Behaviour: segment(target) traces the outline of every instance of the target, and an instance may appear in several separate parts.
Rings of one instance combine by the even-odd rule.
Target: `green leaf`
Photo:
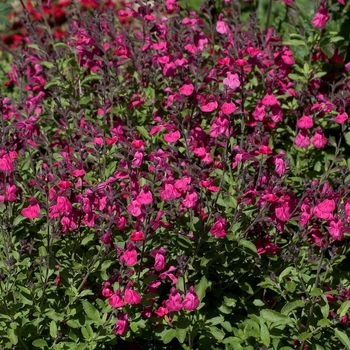
[[[222,316],[219,316],[212,318],[206,321],[206,323],[207,323],[213,326],[220,324],[224,321],[224,317]]]
[[[85,339],[87,340],[91,338],[89,333],[86,328],[87,327],[82,327],[81,330],[81,332],[84,338]]]
[[[92,99],[88,96],[84,96],[79,100],[79,104],[84,105],[88,104],[91,100]]]
[[[306,43],[304,41],[298,40],[287,40],[283,42],[283,45],[294,46],[306,46]]]
[[[343,303],[342,304],[337,311],[337,312],[341,318],[342,317],[347,313],[347,312],[350,306],[350,301],[349,299]]]
[[[95,235],[94,233],[91,233],[87,235],[81,242],[82,245],[85,245],[93,240]]]
[[[84,300],[83,303],[83,308],[88,317],[96,323],[98,324],[102,324],[102,320],[101,320],[99,311],[91,304],[88,301]]]
[[[188,333],[186,329],[177,328],[176,331],[176,336],[177,338],[181,344],[184,343],[184,342],[186,338],[187,333]]]
[[[335,329],[335,335],[347,349],[350,349],[350,341],[348,335],[344,332],[340,331],[337,329]]]
[[[344,138],[347,145],[350,145],[350,132],[348,132],[344,134]]]
[[[314,288],[310,293],[310,296],[313,296],[318,297],[322,295],[323,293],[322,289],[318,288]]]
[[[195,286],[195,290],[198,297],[201,302],[206,293],[206,289],[209,287],[209,283],[206,277],[204,276],[203,276],[198,284]]]
[[[7,331],[8,337],[10,341],[13,345],[16,345],[18,342],[18,338],[16,334],[14,329],[10,328]]]
[[[26,46],[29,48],[31,48],[36,50],[44,52],[39,48],[40,47],[36,44],[30,44]]]
[[[224,339],[225,335],[225,333],[221,330],[218,328],[214,326],[211,326],[210,329],[211,334],[218,340],[220,340],[220,341]]]
[[[51,62],[46,61],[42,61],[40,64],[45,67],[49,69],[53,68],[54,66],[55,65]]]
[[[311,338],[313,334],[308,332],[304,332],[302,333],[298,336],[298,340],[301,342],[302,342],[307,339]]]
[[[52,320],[50,323],[50,335],[52,338],[56,338],[57,336],[57,327],[56,322]]]
[[[262,310],[261,310],[260,314],[263,319],[269,322],[273,322],[271,323],[277,322],[282,324],[286,324],[291,323],[291,322],[290,318],[280,313],[273,310],[269,310],[266,309]]]
[[[238,245],[241,246],[242,246],[250,250],[254,253],[257,254],[257,250],[255,244],[250,241],[243,239],[240,240]]]
[[[81,326],[79,322],[75,320],[69,320],[66,322],[69,327],[74,328],[80,328]]]
[[[25,217],[21,215],[20,215],[16,217],[13,222],[13,226],[18,226],[18,225],[21,221],[25,220]]]
[[[280,282],[284,279],[283,278],[290,275],[290,272],[295,271],[295,268],[291,266],[290,266],[286,268],[280,273],[280,274],[278,278],[279,283]]]
[[[271,340],[269,331],[267,327],[263,321],[261,319],[260,324],[260,335],[262,343],[266,346],[269,347],[270,343]]]
[[[101,76],[97,75],[90,75],[86,77],[82,80],[81,84],[83,85],[83,84],[88,82],[93,81],[101,80]]]
[[[46,345],[46,347],[48,346],[47,342],[43,339],[36,339],[38,340],[34,340],[32,343],[33,346],[40,348],[44,348]]]
[[[283,315],[287,315],[293,310],[300,307],[304,307],[305,303],[305,301],[303,300],[294,300],[296,301],[287,302],[289,303],[285,304],[281,311],[281,312]]]
[[[60,80],[62,79],[56,78],[52,80],[45,84],[44,88],[45,90],[50,88],[51,87],[56,86],[60,86],[62,81]]]
[[[171,328],[172,329],[167,329],[160,334],[162,340],[164,344],[169,344],[176,335],[176,330]]]

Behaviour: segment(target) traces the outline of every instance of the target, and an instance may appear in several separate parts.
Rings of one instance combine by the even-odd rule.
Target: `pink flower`
[[[327,23],[329,19],[330,18],[328,9],[326,7],[326,2],[324,1],[321,5],[318,11],[312,20],[312,25],[316,28],[318,28],[323,29]]]
[[[109,232],[105,233],[103,236],[102,234],[101,240],[103,243],[107,245],[112,243],[113,239],[112,241],[111,233]]]
[[[214,224],[210,231],[210,233],[214,236],[220,237],[224,237],[227,235],[226,226],[226,219],[220,216],[219,216],[217,220]]]
[[[58,211],[61,215],[63,215],[67,213],[71,212],[72,208],[72,204],[70,202],[66,197],[62,196],[58,196],[57,198],[57,202],[56,206]]]
[[[121,312],[118,315],[118,321],[116,322],[115,333],[116,335],[120,335],[124,334],[127,328],[128,324],[128,314]]]
[[[345,122],[348,118],[348,116],[346,112],[345,112],[338,114],[334,119],[337,123],[341,124]]]
[[[40,207],[37,201],[33,196],[30,200],[30,205],[27,207],[22,209],[21,213],[24,217],[28,218],[33,219],[38,217],[40,212]]]
[[[227,77],[223,80],[223,84],[233,90],[236,90],[240,85],[240,83],[239,78],[237,74],[233,74],[230,72],[228,72]]]
[[[329,233],[334,240],[339,240],[339,241],[343,239],[344,231],[342,221],[337,218],[336,218],[330,222],[329,229],[328,228]]]
[[[211,137],[216,138],[220,135],[223,134],[228,135],[229,127],[230,123],[226,116],[220,116],[216,118],[215,117],[212,123],[211,130],[210,128],[209,134]]]
[[[169,299],[165,301],[165,304],[167,308],[170,312],[173,311],[180,311],[182,308],[182,299],[180,293],[175,289],[174,288],[169,296]]]
[[[254,119],[257,120],[262,121],[264,118],[266,114],[266,108],[259,99],[258,104],[257,106],[256,106],[254,111],[253,114]]]
[[[187,194],[185,198],[182,203],[184,207],[189,208],[194,208],[196,205],[198,198],[198,196],[196,192],[191,193]]]
[[[127,210],[129,214],[135,217],[137,217],[141,215],[142,213],[141,208],[141,204],[136,200],[132,200],[130,204],[127,206]]]
[[[132,161],[132,165],[135,167],[140,167],[142,164],[144,156],[142,151],[136,151],[134,155],[134,157]]]
[[[182,303],[183,308],[188,311],[190,311],[194,310],[199,306],[200,302],[197,294],[195,293],[194,288],[195,287],[191,286],[188,292],[185,297],[184,301]]]
[[[265,95],[262,101],[262,104],[266,106],[272,106],[277,104],[278,102],[278,101],[275,96],[271,93],[269,93]]]
[[[221,110],[222,112],[227,115],[232,114],[234,111],[235,113],[236,108],[235,104],[232,102],[226,102],[222,105]]]
[[[165,255],[158,252],[155,256],[155,262],[154,267],[156,271],[161,271],[165,269],[166,265]]]
[[[229,28],[227,24],[223,21],[219,20],[218,22],[217,20],[216,27],[216,31],[221,34],[228,34],[229,32]]]
[[[4,153],[1,157],[0,155],[0,170],[9,173],[14,171],[14,162],[9,155],[5,154]]]
[[[327,139],[322,132],[321,128],[319,126],[316,130],[315,134],[314,134],[312,142],[315,148],[324,148],[328,141]]]
[[[17,197],[16,195],[17,189],[15,185],[9,185],[7,186],[6,187],[6,195],[7,199],[9,202],[13,202],[16,201]]]
[[[153,199],[152,193],[150,192],[148,188],[144,188],[136,198],[137,201],[141,204],[147,205],[151,203],[152,203]]]
[[[174,187],[174,185],[170,184],[165,184],[164,188],[165,189],[160,191],[160,196],[162,201],[167,201],[175,198],[179,198],[181,195]]]
[[[275,213],[277,218],[280,220],[285,222],[288,221],[290,216],[288,203],[285,202],[284,204],[280,206],[275,208]]]
[[[335,204],[334,200],[330,200],[326,199],[318,204],[314,209],[314,215],[319,218],[327,220],[332,218],[332,214],[335,209]]]
[[[309,136],[310,136],[307,131],[301,130],[297,135],[294,140],[295,145],[298,147],[303,148],[308,148],[311,143]]]
[[[120,261],[123,262],[123,260],[128,267],[135,265],[137,262],[137,254],[136,250],[131,244],[127,249],[120,257]]]
[[[211,112],[215,110],[218,106],[218,103],[216,101],[212,101],[212,102],[203,103],[200,107],[200,109],[204,112]]]
[[[313,121],[311,116],[303,116],[298,120],[297,124],[300,129],[308,129],[312,127],[313,125]]]
[[[114,295],[114,292],[109,288],[111,287],[111,283],[107,281],[103,285],[102,291],[102,295],[107,298],[112,297],[110,296]]]
[[[164,135],[164,139],[165,141],[170,143],[174,143],[179,140],[181,136],[179,131],[175,131]]]
[[[60,274],[59,273],[56,275],[55,284],[58,288],[61,284]]]
[[[188,96],[192,95],[192,94],[194,90],[194,86],[191,84],[187,84],[183,85],[183,86],[179,88],[180,93],[183,95]]]
[[[162,307],[157,308],[159,309],[154,312],[157,316],[162,317],[163,317],[169,313],[168,309],[164,307],[160,306]]]
[[[255,243],[257,249],[257,253],[260,255],[265,254],[263,253],[268,253],[273,255],[277,254],[280,249],[278,245],[272,242],[271,241],[271,237],[270,235],[266,235],[266,236],[259,240],[256,240]]]
[[[114,294],[109,297],[108,301],[111,307],[116,308],[123,307],[125,305],[123,300],[121,296],[121,291],[119,290]]]
[[[299,220],[300,225],[305,226],[306,226],[309,220],[312,216],[312,208],[308,205],[303,203],[301,207],[302,213]]]
[[[131,289],[126,289],[125,292],[124,298],[125,302],[129,303],[130,304],[139,304],[141,301],[141,297],[135,290]]]
[[[316,246],[320,247],[325,246],[326,243],[325,238],[322,234],[317,228],[313,227],[313,229],[312,227],[308,233],[310,236],[311,234],[311,240]]]
[[[275,159],[275,170],[278,175],[281,176],[285,174],[286,170],[285,164],[283,159],[279,158]]]
[[[139,241],[143,241],[145,237],[144,236],[143,232],[141,231],[136,231],[132,232],[132,233],[130,237],[130,240],[135,241],[133,242]]]

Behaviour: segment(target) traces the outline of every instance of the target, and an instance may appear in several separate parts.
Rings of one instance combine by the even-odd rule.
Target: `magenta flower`
[[[297,135],[294,140],[295,145],[298,147],[302,148],[306,148],[310,146],[311,142],[310,138],[308,137],[310,136],[309,133],[303,130],[297,134]]]
[[[170,143],[174,143],[179,140],[181,136],[179,131],[175,131],[164,135],[164,139],[165,141]]]
[[[227,115],[232,114],[236,109],[236,105],[232,102],[226,102],[222,105],[221,110],[222,112]]]
[[[136,264],[137,262],[137,254],[136,250],[132,244],[130,245],[129,245],[127,249],[120,257],[120,261],[122,262],[124,261],[127,266],[132,266]]]
[[[217,20],[216,27],[216,31],[221,34],[229,34],[230,30],[227,24],[223,21],[219,20],[218,22]]]
[[[127,328],[128,324],[128,314],[121,312],[118,315],[118,319],[116,323],[115,332],[116,335],[120,335],[124,334]]]
[[[210,233],[214,236],[220,237],[224,237],[227,235],[226,226],[226,219],[220,216],[219,216],[217,220],[214,224],[212,228],[210,229]]]
[[[211,112],[215,110],[218,106],[218,103],[215,101],[211,101],[213,102],[206,102],[201,105],[200,108],[203,112]]]
[[[188,292],[185,297],[184,301],[182,303],[183,308],[188,311],[192,311],[196,309],[199,306],[200,302],[198,296],[194,290],[194,288],[195,287],[191,286]]]
[[[39,202],[33,197],[30,200],[30,205],[27,207],[22,209],[21,213],[24,217],[32,219],[36,218],[39,216],[40,210]]]
[[[169,299],[165,301],[165,304],[167,308],[170,312],[173,311],[180,311],[182,308],[182,299],[180,293],[175,289],[174,288],[169,296]]]
[[[126,302],[130,304],[139,304],[141,301],[141,297],[135,290],[131,289],[126,289],[125,291],[124,298],[125,302]]]
[[[327,23],[330,17],[328,9],[326,7],[326,2],[324,1],[321,5],[316,14],[312,20],[312,25],[316,28],[318,28],[323,29]]]
[[[192,94],[194,90],[194,86],[191,84],[187,84],[183,85],[183,86],[179,88],[180,93],[183,95],[188,96],[192,95]]]
[[[137,201],[141,204],[147,205],[148,204],[152,203],[153,199],[152,193],[150,192],[148,188],[144,188],[136,198]]]
[[[119,290],[114,294],[109,297],[108,301],[111,307],[115,308],[122,307],[125,305],[123,300],[121,296],[121,291]]]
[[[335,209],[335,204],[334,200],[330,200],[326,199],[318,204],[314,209],[314,215],[319,218],[327,220],[332,218],[333,216],[332,214]]]
[[[340,113],[334,118],[334,122],[335,121],[340,124],[344,123],[348,118],[348,116],[346,112],[342,112],[344,113]]]
[[[328,231],[331,236],[334,240],[339,240],[339,241],[343,239],[344,231],[342,221],[337,218],[336,218],[330,222],[330,225]]]
[[[227,77],[223,80],[223,84],[233,90],[235,90],[240,86],[240,82],[239,78],[237,74],[233,74],[230,72],[228,72]]]
[[[129,214],[135,217],[137,217],[141,215],[142,213],[141,209],[141,205],[139,201],[135,200],[132,200],[130,204],[127,206],[127,210]]]
[[[132,232],[132,233],[130,237],[130,240],[135,242],[138,241],[143,241],[145,237],[144,236],[143,232],[141,231],[136,231]]]
[[[324,148],[328,141],[327,139],[322,132],[321,128],[319,127],[318,127],[313,137],[312,144],[313,144],[315,148]]]
[[[0,156],[0,170],[9,173],[14,171],[14,162],[8,154],[4,154]]]
[[[300,129],[308,129],[312,127],[313,127],[313,121],[311,116],[303,116],[298,120],[297,124]]]

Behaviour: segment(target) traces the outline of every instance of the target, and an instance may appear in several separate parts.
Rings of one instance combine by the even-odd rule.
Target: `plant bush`
[[[295,26],[283,26],[283,38],[273,29],[263,30],[256,15],[252,13],[247,21],[242,21],[235,3],[222,2],[215,20],[212,5],[205,3],[199,14],[182,7],[174,0],[151,4],[136,1],[115,12],[115,7],[90,12],[77,10],[77,3],[67,4],[67,11],[74,15],[63,37],[54,37],[47,20],[45,30],[37,31],[39,19],[26,11],[25,24],[28,35],[24,47],[15,52],[1,98],[0,199],[0,273],[0,346],[5,349],[280,349],[350,349],[348,310],[350,305],[349,266],[350,201],[349,196],[350,164],[347,156],[350,144],[349,118],[349,59],[346,55],[348,39],[333,32],[332,25],[340,25],[347,19],[336,17],[346,4],[315,4]],[[303,9],[288,0],[282,6],[297,18]]]

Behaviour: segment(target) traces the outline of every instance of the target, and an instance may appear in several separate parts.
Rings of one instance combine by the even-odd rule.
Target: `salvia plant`
[[[231,1],[205,2],[197,13],[175,0],[147,2],[40,1],[18,4],[16,21],[25,33],[14,46],[8,40],[2,55],[9,55],[8,71],[0,95],[0,349],[254,349],[308,350],[350,349],[349,331],[350,283],[350,199],[349,60],[348,4],[343,1],[270,1],[263,17],[259,5]],[[290,22],[283,25],[277,8]]]

